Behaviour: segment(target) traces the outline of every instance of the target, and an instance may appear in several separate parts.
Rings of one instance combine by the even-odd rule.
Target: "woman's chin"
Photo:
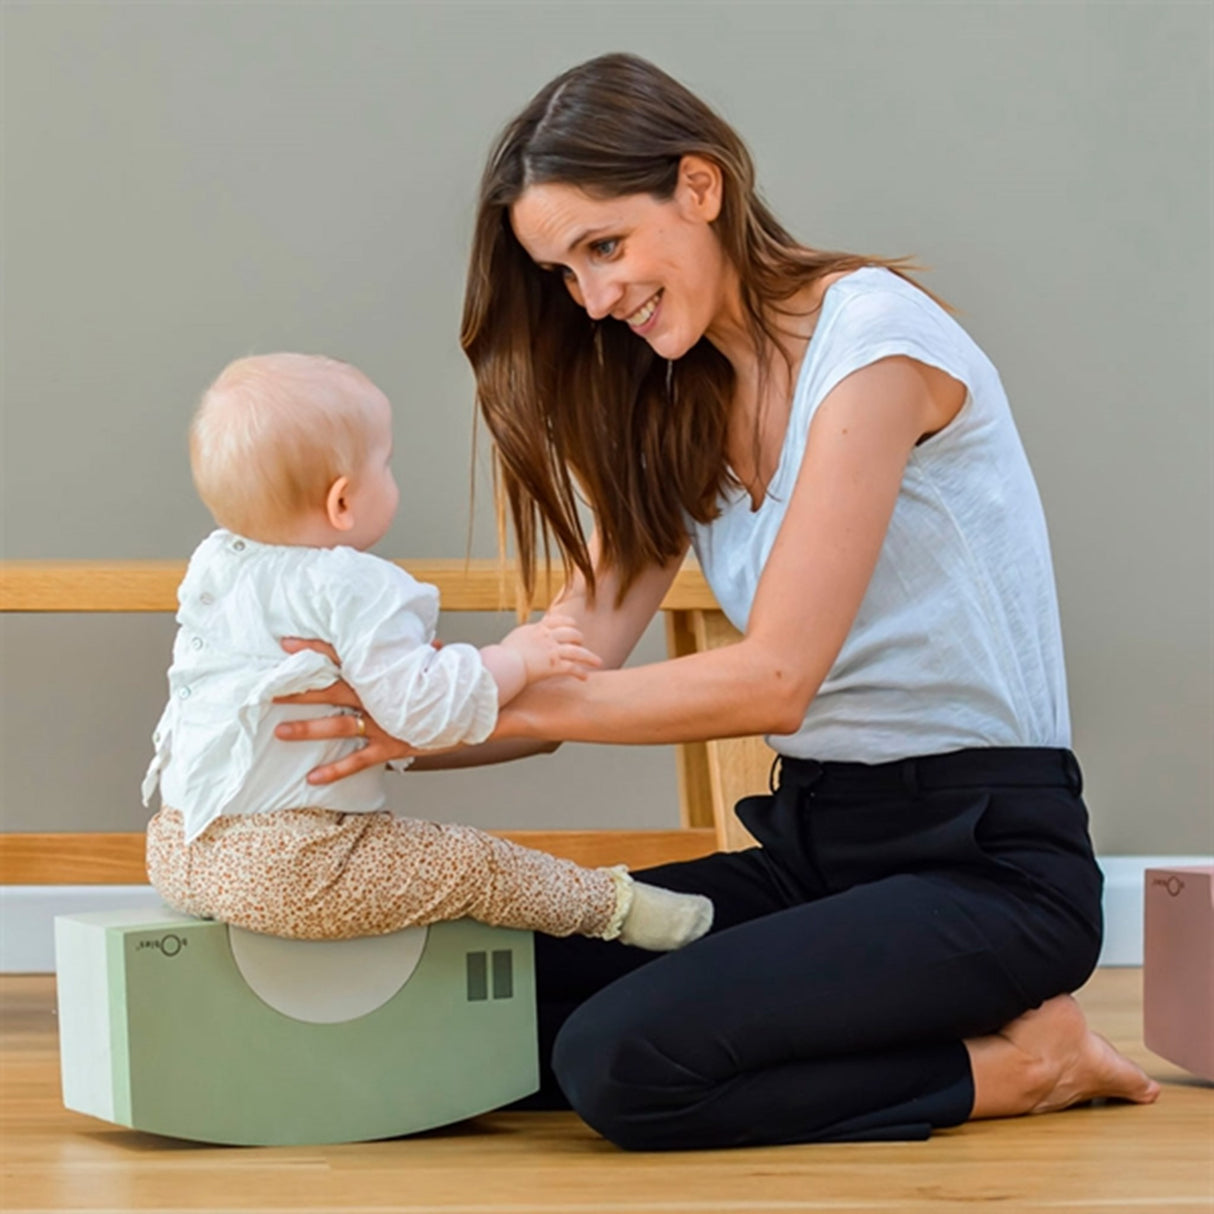
[[[675,361],[683,357],[694,343],[689,343],[675,334],[663,332],[644,337],[656,355],[664,360]]]

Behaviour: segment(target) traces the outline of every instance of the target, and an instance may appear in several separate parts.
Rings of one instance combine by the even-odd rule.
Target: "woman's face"
[[[573,299],[596,321],[609,317],[626,324],[663,358],[677,359],[736,315],[737,290],[728,260],[711,224],[720,211],[720,172],[714,164],[689,155],[683,159],[675,194],[662,202],[645,193],[600,199],[568,184],[538,184],[526,189],[510,210],[515,237],[540,268],[561,275]]]

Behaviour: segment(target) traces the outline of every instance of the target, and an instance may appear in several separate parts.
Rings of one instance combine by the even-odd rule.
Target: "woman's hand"
[[[339,738],[364,738],[365,745],[342,759],[312,770],[307,777],[309,784],[322,785],[331,783],[371,767],[418,754],[415,749],[384,731],[365,711],[359,697],[346,682],[338,681],[328,687],[278,698],[273,702],[285,704],[327,704],[353,709],[354,713],[280,723],[274,731],[277,738],[288,741],[315,740]],[[340,667],[340,661],[332,646],[320,641],[286,638],[280,643],[289,654],[308,649],[323,653]]]

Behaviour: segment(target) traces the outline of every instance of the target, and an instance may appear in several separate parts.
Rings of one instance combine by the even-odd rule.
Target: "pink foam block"
[[[1145,873],[1144,990],[1144,1037],[1147,1048],[1194,1074],[1214,1083],[1214,867],[1148,868]]]

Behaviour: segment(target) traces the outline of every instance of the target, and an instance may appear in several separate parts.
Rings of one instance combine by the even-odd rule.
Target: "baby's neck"
[[[278,527],[254,534],[246,533],[245,538],[270,545],[326,548],[334,548],[350,542],[347,534],[334,528],[324,516],[316,517],[302,517],[291,520]]]

